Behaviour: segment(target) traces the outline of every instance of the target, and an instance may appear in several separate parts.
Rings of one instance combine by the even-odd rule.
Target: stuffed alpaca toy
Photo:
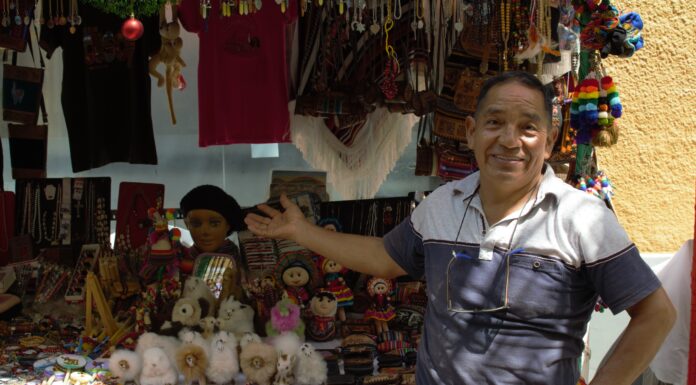
[[[274,347],[263,343],[255,342],[251,342],[243,347],[240,356],[240,367],[246,378],[249,383],[257,385],[271,385],[273,379],[276,371],[277,353]]]
[[[220,330],[224,330],[234,334],[237,339],[241,339],[244,333],[250,332],[254,333],[254,311],[251,306],[242,303],[236,300],[234,296],[230,296],[219,305],[218,316],[219,326]]]
[[[299,350],[302,343],[301,339],[295,333],[291,332],[285,332],[278,336],[268,338],[266,341],[275,347],[279,354],[295,355]]]
[[[325,383],[327,379],[328,373],[327,365],[322,356],[316,351],[312,345],[305,343],[300,348],[298,352],[295,367],[295,380],[297,385],[320,385]]]
[[[182,293],[182,298],[187,298],[196,299],[202,298],[208,303],[208,307],[201,313],[201,318],[208,316],[215,316],[215,309],[216,300],[210,288],[202,278],[194,276],[191,276],[186,279]]]
[[[182,297],[177,300],[172,309],[171,321],[165,321],[162,325],[158,334],[172,336],[178,336],[179,332],[184,328],[189,328],[200,329],[200,320],[204,317],[208,310],[209,305],[207,300],[201,298],[197,299]]]
[[[141,370],[141,359],[138,353],[128,350],[116,350],[111,356],[109,360],[109,370],[113,375],[119,379],[119,384],[137,383]]]
[[[261,343],[261,337],[257,334],[252,332],[248,332],[243,334],[242,338],[240,339],[239,344],[240,348],[242,349],[247,345],[250,343],[254,342]]]
[[[182,344],[176,352],[176,361],[177,367],[184,377],[185,383],[186,385],[190,385],[195,381],[197,381],[199,385],[206,385],[206,370],[208,366],[208,359],[206,351],[202,348],[194,344]]]
[[[301,318],[301,314],[300,307],[294,303],[289,299],[282,299],[270,310],[271,317],[266,326],[266,331],[268,336],[275,336],[288,331],[296,333],[302,340],[304,337],[305,325]]]
[[[210,347],[209,365],[206,371],[206,375],[209,380],[217,384],[223,384],[231,382],[239,372],[239,364],[237,350],[237,344],[235,336],[225,331],[220,331],[213,336]]]
[[[160,348],[165,352],[172,363],[175,362],[175,353],[181,343],[177,337],[163,336],[152,332],[148,332],[141,335],[138,339],[135,351],[140,357],[144,356],[146,350],[156,347]]]
[[[197,331],[190,329],[183,329],[179,334],[179,338],[183,344],[181,345],[192,344],[198,346],[206,353],[206,356],[209,356],[209,351],[210,343]]]
[[[202,330],[202,336],[207,340],[211,338],[213,334],[219,332],[219,321],[215,317],[209,316],[204,318],[199,321],[199,325]]]
[[[145,350],[142,356],[143,363],[140,378],[140,385],[177,385],[178,375],[172,363],[171,363],[164,350],[158,347],[155,347]]]
[[[295,385],[294,371],[295,359],[295,354],[290,355],[286,353],[282,353],[278,355],[278,360],[276,366],[276,374],[274,380],[273,385]]]

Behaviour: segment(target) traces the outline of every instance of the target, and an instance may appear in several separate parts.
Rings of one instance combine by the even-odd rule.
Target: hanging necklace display
[[[503,46],[502,55],[502,63],[503,71],[508,71],[508,45],[510,30],[510,0],[501,0],[500,5],[500,16],[501,34]]]
[[[47,0],[48,4],[49,12],[48,17],[49,15],[48,20],[45,21],[48,28],[51,29],[55,26],[55,23],[53,13],[52,4],[53,0]]]
[[[463,20],[463,14],[464,10],[462,6],[461,0],[454,0],[455,7],[454,14],[454,18],[455,22],[454,24],[454,28],[457,33],[459,33],[463,30],[464,24],[462,20]]]
[[[362,22],[363,16],[362,14],[365,7],[366,9],[366,0],[354,0],[353,9],[353,20],[351,24],[351,29],[360,33],[364,33],[366,25]]]
[[[109,220],[108,216],[106,212],[106,201],[104,197],[99,197],[96,201],[96,221],[95,225],[97,243],[101,245],[108,245],[109,239]]]
[[[70,13],[68,19],[68,21],[70,24],[69,32],[72,34],[76,34],[76,25],[79,25],[81,22],[81,18],[78,13],[78,7],[77,0],[70,0]]]
[[[400,20],[402,16],[402,9],[401,0],[395,0],[393,14],[392,13],[392,18],[395,20]]]
[[[380,31],[380,27],[377,21],[377,6],[381,7],[381,4],[378,4],[378,0],[374,0],[373,2],[372,9],[372,23],[370,26],[370,32],[374,35],[375,35]]]
[[[14,22],[18,26],[22,24],[21,10],[20,9],[19,4],[16,4],[14,8],[15,12]]]
[[[424,20],[424,14],[423,16],[424,10],[424,0],[416,0],[415,4],[416,10],[417,28],[419,29],[423,29],[425,25]]]
[[[22,216],[22,223],[18,234],[29,234],[31,225],[31,211],[32,203],[31,196],[32,198],[31,183],[27,181],[24,190],[24,200]]]
[[[34,202],[32,219],[31,224],[31,235],[34,240],[37,244],[41,243],[43,239],[43,232],[41,220],[41,189],[36,187],[34,195]]]
[[[398,93],[398,86],[395,80],[399,73],[399,64],[395,50],[389,41],[389,33],[394,26],[394,21],[392,17],[391,4],[391,0],[387,0],[387,11],[386,20],[384,25],[385,37],[385,49],[387,56],[383,78],[380,87],[381,91],[388,100],[394,99]]]
[[[204,21],[207,21],[208,15],[211,8],[210,0],[200,0],[200,12],[201,16]]]
[[[60,0],[60,17],[58,21],[58,23],[60,26],[64,26],[67,24],[67,20],[65,16],[64,1],[65,0]]]
[[[49,242],[53,245],[58,245],[59,211],[60,213],[62,198],[62,188],[59,184],[58,188],[50,184],[44,189],[48,189],[50,186],[54,192],[57,191],[57,199],[55,199],[55,208],[52,215],[50,228],[47,222],[48,211],[44,211],[42,214],[42,219],[44,231],[44,239]],[[53,201],[55,197],[48,199],[49,201]]]
[[[41,25],[45,25],[45,18],[43,17],[44,7],[44,1],[42,0],[38,0],[37,3],[38,6],[34,7],[35,16],[34,18],[35,22],[37,22]]]
[[[31,20],[30,16],[31,8],[29,5],[27,5],[24,11],[23,24],[28,26],[30,24]]]
[[[9,2],[8,0],[4,0],[3,3],[3,9],[2,26],[4,27],[8,27],[9,23],[9,18],[8,14],[9,8]]]

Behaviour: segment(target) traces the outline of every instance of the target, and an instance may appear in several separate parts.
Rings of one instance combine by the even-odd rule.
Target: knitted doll
[[[346,284],[343,276],[348,270],[340,264],[332,260],[321,257],[320,259],[321,263],[321,269],[324,274],[324,280],[326,285],[326,289],[334,295],[336,299],[338,308],[337,313],[339,320],[344,321],[346,320],[344,308],[353,305],[353,292]]]
[[[337,301],[338,309],[337,313],[339,320],[344,321],[346,320],[344,308],[353,305],[353,292],[347,285],[344,279],[345,274],[347,274],[349,270],[337,262],[326,258],[322,256],[318,256],[318,262],[320,269],[324,276],[324,280],[326,287],[335,297]],[[330,231],[341,232],[341,224],[334,218],[324,218],[319,221],[319,225]]]
[[[315,294],[310,303],[310,308],[312,315],[309,321],[307,332],[308,337],[316,341],[326,341],[334,337],[336,333],[336,320],[337,302],[335,296],[329,291],[320,291]]]
[[[391,303],[391,299],[390,295],[393,286],[391,280],[374,277],[367,281],[367,290],[372,300],[372,303],[369,309],[364,314],[365,319],[370,319],[374,320],[377,331],[379,333],[389,330],[388,321],[392,320],[395,316],[395,310]]]
[[[286,296],[304,310],[311,296],[312,283],[316,282],[317,271],[313,262],[307,255],[298,253],[299,254],[287,254],[281,258],[276,267],[276,273],[277,279],[284,287]]]

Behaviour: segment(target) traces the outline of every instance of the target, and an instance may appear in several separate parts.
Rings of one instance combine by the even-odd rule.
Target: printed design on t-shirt
[[[250,56],[257,55],[261,46],[261,40],[257,31],[258,27],[253,20],[253,16],[245,16],[237,18],[232,22],[227,22],[223,23],[220,42],[221,42],[223,51],[233,55],[246,56]]]
[[[135,46],[135,42],[128,41],[122,36],[120,32],[107,31],[103,32],[97,27],[85,27],[83,39],[84,53],[84,61],[88,69],[92,70],[106,67],[116,62],[125,63],[130,67],[131,65]]]

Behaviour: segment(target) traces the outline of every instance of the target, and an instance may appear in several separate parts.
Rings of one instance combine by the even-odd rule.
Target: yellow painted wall
[[[616,80],[625,115],[619,121],[621,131],[619,143],[611,148],[597,150],[599,167],[604,169],[614,184],[616,193],[614,201],[619,220],[642,252],[675,252],[683,242],[694,237],[694,199],[696,188],[696,70],[696,2],[686,0],[658,1],[617,1],[613,3],[622,11],[638,11],[643,18],[645,47],[629,59],[613,59],[604,61],[607,71]]]

